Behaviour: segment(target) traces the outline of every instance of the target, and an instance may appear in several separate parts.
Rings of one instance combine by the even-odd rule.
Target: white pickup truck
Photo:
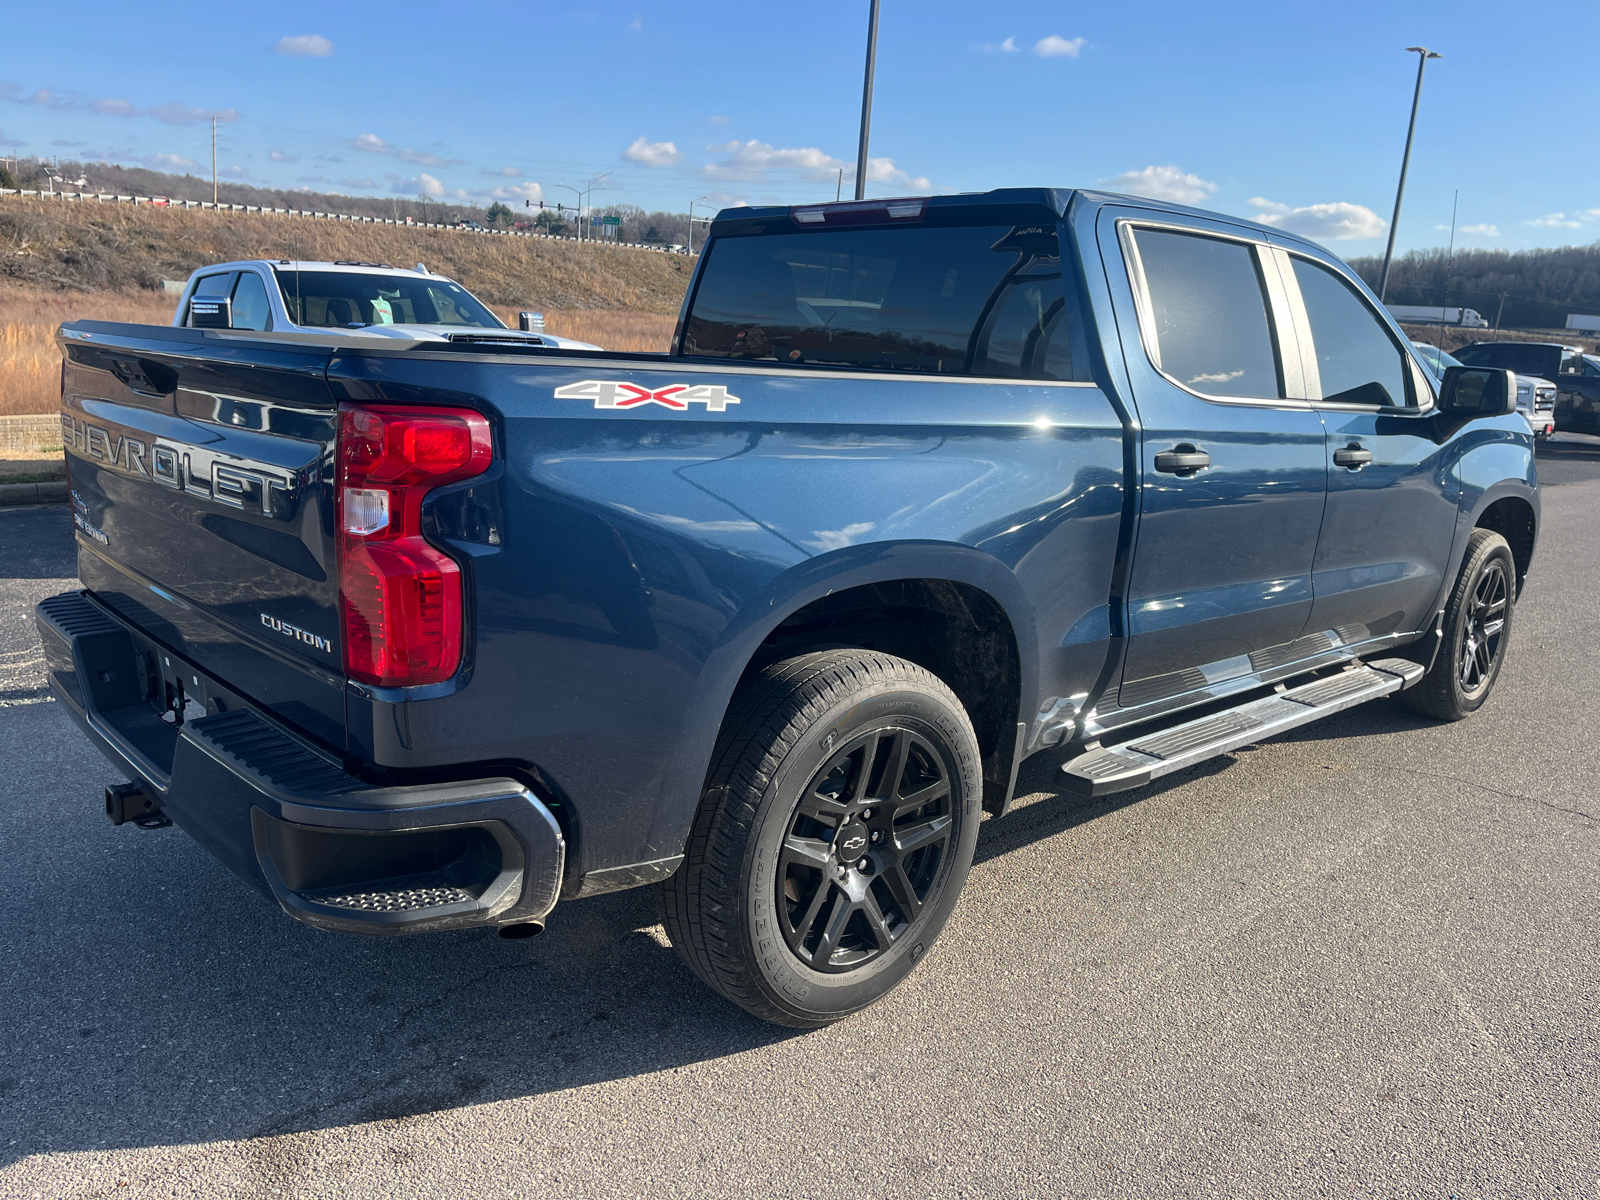
[[[194,272],[185,285],[172,324],[179,327],[220,328],[270,332],[355,334],[418,341],[504,341],[558,348],[595,350],[601,347],[532,330],[511,330],[463,286],[418,264],[413,270],[383,264],[351,261],[325,262],[278,260],[246,260],[209,265]]]

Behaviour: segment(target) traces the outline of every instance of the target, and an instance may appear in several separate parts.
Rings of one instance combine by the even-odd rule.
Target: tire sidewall
[[[1448,642],[1444,650],[1448,658],[1450,696],[1453,707],[1462,715],[1473,713],[1484,705],[1492,693],[1505,659],[1514,622],[1516,582],[1515,563],[1508,544],[1501,538],[1484,541],[1479,553],[1469,565],[1455,598],[1447,627]],[[1507,581],[1507,601],[1500,641],[1487,683],[1475,696],[1468,696],[1461,684],[1462,628],[1472,596],[1488,565],[1499,559]]]
[[[981,785],[975,741],[964,712],[953,701],[899,682],[877,686],[844,700],[826,712],[806,730],[779,764],[760,800],[741,871],[739,892],[743,909],[740,927],[759,984],[770,1000],[802,1019],[831,1020],[867,1006],[897,985],[925,955],[958,902],[970,865],[979,825]],[[892,724],[924,736],[941,756],[952,783],[951,815],[959,823],[934,885],[940,889],[937,901],[925,909],[885,955],[856,970],[836,974],[815,971],[801,962],[788,947],[778,920],[776,878],[777,859],[801,792],[835,749],[863,731]]]

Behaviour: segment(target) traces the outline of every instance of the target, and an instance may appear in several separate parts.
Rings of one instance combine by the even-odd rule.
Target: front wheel
[[[1516,567],[1509,545],[1499,533],[1477,528],[1471,536],[1461,572],[1446,607],[1442,629],[1443,638],[1432,667],[1420,682],[1398,695],[1411,710],[1443,721],[1456,721],[1471,715],[1486,702],[1503,663],[1514,614]]]
[[[932,945],[953,910],[970,867],[981,810],[980,749],[965,711],[947,685],[914,663],[863,650],[829,650],[774,663],[740,688],[729,709],[680,870],[656,889],[664,927],[676,948],[701,980],[760,1018],[795,1027],[819,1027],[864,1008],[898,984]]]

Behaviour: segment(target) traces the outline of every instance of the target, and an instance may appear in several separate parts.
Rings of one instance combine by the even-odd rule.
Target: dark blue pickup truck
[[[371,344],[355,337],[79,322],[63,326],[63,426],[83,589],[39,604],[38,621],[56,694],[130,782],[106,792],[113,821],[181,827],[295,918],[322,929],[375,933],[490,927],[511,938],[538,932],[558,901],[653,883],[668,935],[704,983],[763,1018],[817,1026],[859,1009],[891,989],[929,949],[958,901],[983,813],[1005,816],[1023,758],[1056,746],[1066,787],[1090,796],[1127,788],[1387,693],[1435,719],[1461,719],[1485,702],[1502,663],[1540,520],[1532,441],[1508,370],[1455,366],[1437,384],[1358,277],[1316,245],[1262,226],[1186,208],[1085,191],[1014,189],[969,195],[724,211],[714,223],[668,355],[572,352],[463,332],[448,342]]]

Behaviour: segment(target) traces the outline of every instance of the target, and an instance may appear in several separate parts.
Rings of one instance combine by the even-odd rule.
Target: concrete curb
[[[68,488],[65,481],[50,481],[52,482],[0,484],[0,506],[4,506],[60,502],[66,502],[68,498]]]

